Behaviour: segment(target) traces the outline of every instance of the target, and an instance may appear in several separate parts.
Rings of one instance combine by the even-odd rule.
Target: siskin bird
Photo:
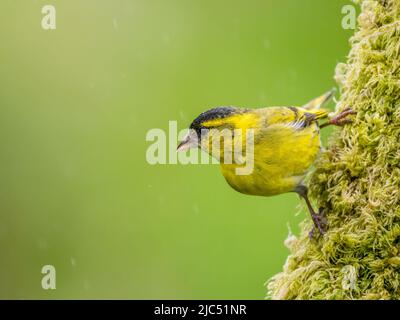
[[[200,148],[219,160],[221,171],[228,184],[237,191],[248,195],[271,196],[290,192],[294,192],[304,199],[314,223],[310,236],[314,234],[316,229],[323,235],[326,230],[328,224],[321,208],[318,213],[314,211],[307,194],[308,190],[303,181],[306,174],[316,158],[321,148],[320,135],[320,129],[328,125],[343,125],[349,122],[348,115],[353,114],[352,109],[347,109],[319,126],[320,119],[328,118],[328,111],[322,108],[330,99],[335,91],[332,90],[300,107],[289,106],[260,108],[256,109],[232,107],[216,107],[201,114],[191,123],[189,133],[179,145],[177,151],[183,151],[193,148]],[[237,168],[243,167],[243,163],[251,158],[254,166],[249,174],[238,174]],[[248,145],[248,139],[252,141],[252,150],[251,154],[244,152]],[[243,133],[249,130],[254,134],[251,138]],[[239,152],[240,161],[232,161]],[[231,153],[227,156],[226,145]],[[221,135],[221,131],[227,131],[228,134]]]

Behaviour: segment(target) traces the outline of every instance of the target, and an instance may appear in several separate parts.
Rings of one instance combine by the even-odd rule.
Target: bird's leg
[[[357,113],[350,108],[347,108],[333,118],[331,119],[327,122],[320,125],[320,128],[323,128],[330,125],[341,126],[345,125],[346,124],[351,123],[351,121],[350,119],[346,119],[347,116],[352,115]]]
[[[308,188],[303,185],[299,185],[295,190],[296,193],[305,200],[307,206],[314,224],[313,229],[310,231],[309,236],[312,239],[317,228],[321,235],[325,234],[327,227],[327,220],[325,216],[324,215],[324,209],[320,208],[318,213],[315,212],[308,197]]]

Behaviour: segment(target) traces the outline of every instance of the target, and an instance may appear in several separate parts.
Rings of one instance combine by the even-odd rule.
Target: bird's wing
[[[287,127],[299,130],[307,127],[316,122],[320,119],[327,117],[329,112],[324,109],[305,109],[301,107],[275,107],[271,108],[268,108],[268,114],[266,117],[266,123],[267,127],[271,126],[276,127]]]
[[[265,121],[263,126],[256,132],[255,139],[256,152],[255,157],[259,163],[262,163],[268,166],[269,170],[274,170],[274,175],[288,176],[302,176],[313,161],[316,154],[319,150],[320,145],[319,134],[317,123],[318,120],[327,116],[328,112],[323,109],[317,109],[307,110],[300,107],[271,107],[265,109]]]
[[[325,105],[333,96],[336,91],[336,89],[333,89],[328,92],[310,101],[306,104],[302,106],[302,108],[308,110],[319,109]]]
[[[295,119],[287,124],[287,125],[296,129],[301,129],[305,128],[309,126],[313,123],[328,116],[329,112],[325,109],[306,109],[299,107],[291,109],[295,115]]]

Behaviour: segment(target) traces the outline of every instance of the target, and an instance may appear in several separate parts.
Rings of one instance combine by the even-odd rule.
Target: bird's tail
[[[326,93],[310,101],[306,104],[302,106],[303,109],[310,110],[320,109],[322,107],[332,98],[336,91],[336,90],[334,87],[333,89]]]

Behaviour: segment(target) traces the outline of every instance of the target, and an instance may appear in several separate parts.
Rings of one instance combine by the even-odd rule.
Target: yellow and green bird
[[[178,151],[184,151],[193,148],[200,148],[216,158],[220,161],[221,172],[230,186],[237,191],[248,195],[271,196],[289,192],[295,192],[304,198],[315,226],[309,236],[313,236],[315,228],[322,234],[326,232],[327,223],[321,209],[316,213],[313,209],[307,195],[307,188],[303,183],[304,177],[316,158],[321,148],[320,135],[320,128],[330,125],[342,125],[350,121],[345,117],[354,112],[350,109],[346,109],[335,117],[321,125],[317,121],[328,117],[328,111],[322,108],[333,95],[334,91],[332,90],[300,107],[290,106],[260,108],[256,109],[232,107],[216,107],[201,114],[191,123],[189,134],[178,146]],[[243,163],[251,158],[253,162],[251,172],[247,174],[238,174],[238,168],[243,167]],[[240,149],[240,161],[226,161],[235,157],[237,145]],[[251,139],[251,155],[245,152],[248,145],[246,139]],[[226,156],[227,152],[225,148],[228,144],[233,155]],[[251,138],[243,133],[252,131]],[[220,132],[229,132],[221,136]]]

